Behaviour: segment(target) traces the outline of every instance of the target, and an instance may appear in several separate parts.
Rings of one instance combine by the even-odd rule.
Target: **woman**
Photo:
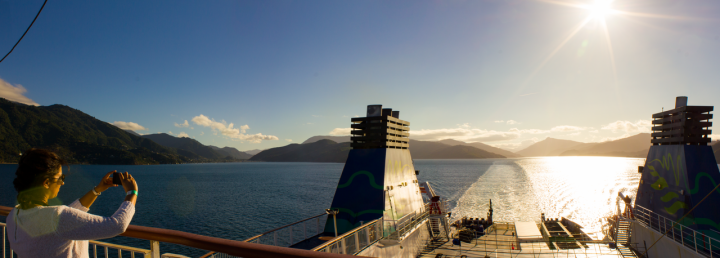
[[[102,217],[87,213],[97,196],[107,189],[118,185],[113,184],[110,177],[114,171],[106,174],[99,184],[79,199],[68,205],[54,206],[47,206],[48,200],[56,197],[64,181],[65,176],[62,171],[62,165],[66,164],[59,156],[50,151],[34,148],[27,151],[20,160],[13,183],[18,193],[17,200],[19,204],[11,211],[7,218],[7,229],[10,246],[20,257],[89,257],[88,240],[100,239],[113,237],[124,232],[128,226],[135,212],[135,204],[137,196],[137,185],[130,173],[120,173],[121,183],[127,194],[119,209],[110,217]]]

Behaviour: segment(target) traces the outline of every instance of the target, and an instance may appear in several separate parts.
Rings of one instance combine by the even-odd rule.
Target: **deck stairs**
[[[618,250],[623,257],[637,257],[633,251],[630,248],[628,243],[629,243],[631,233],[630,224],[632,224],[628,221],[623,219],[619,219],[616,238],[617,246]]]
[[[427,225],[427,228],[431,237],[426,244],[424,248],[418,256],[420,257],[429,253],[446,243],[450,240],[448,234],[448,226],[447,221],[445,216],[430,215]]]

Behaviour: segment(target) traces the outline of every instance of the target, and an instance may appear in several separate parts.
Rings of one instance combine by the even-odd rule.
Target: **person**
[[[20,257],[89,257],[89,244],[87,240],[93,240],[114,237],[124,232],[128,226],[134,214],[138,188],[134,178],[128,172],[119,173],[124,190],[127,194],[117,211],[110,217],[97,216],[87,213],[91,205],[100,194],[111,187],[115,187],[110,176],[116,171],[109,172],[102,179],[100,183],[83,196],[68,205],[48,206],[48,200],[56,197],[60,189],[64,184],[65,176],[62,171],[62,165],[66,164],[64,160],[51,151],[33,148],[27,151],[20,159],[13,184],[18,194],[17,198],[18,204],[10,213],[6,219],[8,239],[11,248]]]

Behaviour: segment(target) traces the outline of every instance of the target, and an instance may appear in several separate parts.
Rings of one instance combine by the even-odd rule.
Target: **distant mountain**
[[[712,144],[712,148],[715,156],[716,162],[716,163],[720,164],[720,144],[715,143],[717,144]]]
[[[240,151],[235,148],[229,147],[220,148],[215,146],[209,145],[207,146],[209,147],[216,151],[225,156],[230,156],[237,159],[241,159],[245,160],[250,159],[253,155],[243,152]]]
[[[255,155],[261,152],[263,150],[257,149],[252,149],[254,150],[245,151],[243,152],[248,154],[251,155]]]
[[[582,145],[586,145],[586,143],[576,142],[576,141],[556,139],[548,137],[544,140],[531,145],[524,149],[517,152],[516,153],[526,157],[539,156],[557,156],[565,152],[576,148]]]
[[[489,152],[479,149],[475,147],[463,145],[455,145],[436,150],[435,152],[430,155],[432,158],[439,159],[474,159],[497,158],[507,158],[501,155]]]
[[[631,157],[637,157],[642,158],[647,157],[648,151],[651,145],[650,141],[652,136],[648,133],[641,133],[636,135],[616,140],[599,143],[587,143],[576,146],[572,149],[564,152],[559,155],[564,156],[608,156]]]
[[[304,144],[316,142],[320,140],[327,139],[331,140],[337,143],[348,142],[350,142],[350,136],[314,136],[304,141],[302,144]]]
[[[522,157],[521,155],[485,144],[479,142],[471,143],[467,143],[460,141],[449,139],[438,141],[438,142],[448,145],[453,146],[458,145],[471,146],[491,153],[498,154],[505,157],[511,158]]]
[[[153,141],[163,146],[177,149],[182,150],[193,153],[201,157],[208,159],[219,159],[225,157],[229,155],[224,155],[214,150],[210,147],[204,145],[194,139],[183,137],[177,137],[169,135],[164,133],[156,134],[143,135],[142,137]]]
[[[323,139],[315,142],[304,144],[290,144],[286,146],[264,150],[250,158],[251,161],[287,162],[329,162],[344,163],[347,159],[348,154],[351,148],[349,142],[341,143],[337,143],[328,139]]]
[[[409,144],[409,148],[411,155],[412,159],[436,159],[439,157],[435,156],[438,150],[444,149],[452,146],[445,144],[435,141],[419,141],[410,139]]]
[[[124,130],[124,131],[136,136],[142,136],[136,132],[132,130]]]
[[[99,120],[74,108],[62,105],[40,106],[31,106],[9,101],[0,97],[0,163],[16,163],[19,159],[19,154],[33,147],[51,149],[69,162],[75,164],[81,163],[86,164],[171,164],[188,162],[189,158],[177,153],[176,150],[164,147],[148,139],[131,134],[111,124]]]

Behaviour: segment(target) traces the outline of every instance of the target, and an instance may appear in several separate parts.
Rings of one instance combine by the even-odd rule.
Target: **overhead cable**
[[[31,23],[23,34],[20,38],[15,44],[12,48],[0,61],[1,62],[10,54],[24,37],[32,26],[40,14],[44,7],[47,2],[47,0],[45,0],[43,4],[35,17]]]

